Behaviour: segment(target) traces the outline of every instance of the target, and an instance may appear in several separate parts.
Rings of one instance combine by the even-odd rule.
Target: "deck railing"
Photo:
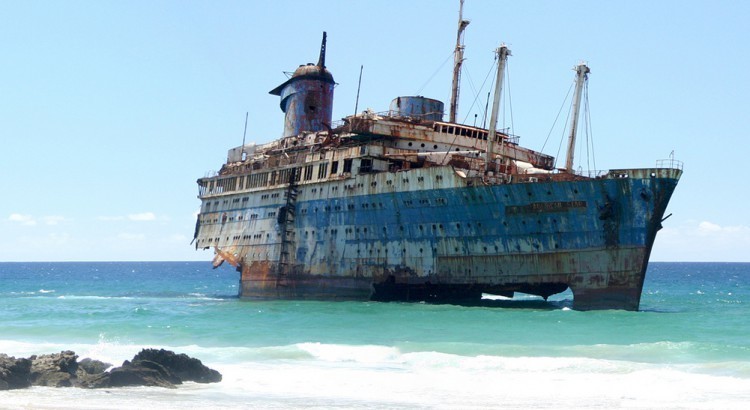
[[[678,160],[676,160],[673,158],[668,158],[670,159],[665,159],[657,160],[656,163],[656,167],[659,168],[667,168],[683,170],[683,162]]]

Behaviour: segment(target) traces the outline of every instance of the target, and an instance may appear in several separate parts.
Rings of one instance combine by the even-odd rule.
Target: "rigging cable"
[[[421,93],[424,89],[431,81],[443,67],[450,59],[454,55],[454,51],[451,51],[451,52],[435,71],[433,73],[417,91],[414,95],[421,95]]]
[[[566,117],[566,120],[564,125],[562,129],[562,133],[559,146],[557,152],[555,156],[555,165],[556,167],[557,160],[560,156],[561,149],[564,142],[566,138],[566,132],[568,124],[570,120],[570,115],[572,111],[573,105],[573,101],[571,101]]]
[[[593,131],[591,125],[591,118],[589,100],[588,86],[588,82],[585,83],[584,93],[585,115],[585,123],[587,135],[587,141],[590,134],[591,158],[594,172],[597,169],[595,159],[595,149],[594,144]]]
[[[475,97],[471,105],[465,118],[464,119],[464,123],[465,123],[478,100],[479,96],[478,92],[483,90],[486,84],[487,80],[490,76],[498,61],[495,61],[492,65],[487,73],[479,90],[474,93]],[[469,82],[471,87],[474,92],[474,87],[470,76],[467,71],[467,77],[469,77]],[[494,83],[494,78],[491,85],[491,87]]]
[[[507,94],[508,104],[506,105],[508,108],[510,116],[510,134],[513,135],[515,134],[514,127],[514,123],[512,105],[512,97],[510,77],[510,69],[508,64],[506,64],[506,74]]]
[[[455,135],[448,148],[441,162],[444,162],[450,153],[451,147],[452,149],[454,145],[458,136],[459,135]],[[498,62],[497,56],[495,56],[495,60],[489,70],[484,80],[482,86],[482,90],[486,82],[493,70],[495,66]],[[474,105],[478,99],[479,95],[477,94],[468,112],[470,112]],[[491,88],[494,83],[494,77],[491,83],[490,86]],[[468,120],[468,115],[464,120],[465,123],[467,118]]]
[[[574,88],[572,83],[564,99],[549,131],[544,143],[541,148],[539,152],[543,152],[547,144],[562,111],[567,101],[571,91]],[[560,151],[560,147],[558,147],[557,155],[555,157],[555,165]],[[564,132],[567,125],[567,119],[565,125],[563,129],[563,139],[564,137]],[[560,144],[562,146],[562,139]],[[570,108],[569,111],[570,113]]]

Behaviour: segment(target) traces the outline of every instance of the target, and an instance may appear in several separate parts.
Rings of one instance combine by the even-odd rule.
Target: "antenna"
[[[488,119],[487,116],[489,104],[489,101],[491,92],[488,91],[487,96],[487,98],[484,112],[483,119],[482,128],[486,128],[486,123]]]
[[[361,67],[359,77],[357,95],[356,97],[354,114],[356,117],[356,115],[358,111],[358,103],[360,92],[362,76],[363,69],[363,65],[361,65]]]
[[[321,49],[318,64],[316,64],[320,67],[325,68],[325,58],[326,48],[327,34],[324,30],[321,46]]]
[[[241,149],[241,160],[245,160],[246,159],[245,146],[245,142],[247,127],[248,120],[248,116],[249,112],[246,112],[245,124],[244,128],[242,144]]]

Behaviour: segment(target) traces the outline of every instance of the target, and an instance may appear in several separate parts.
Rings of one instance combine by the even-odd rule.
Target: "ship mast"
[[[463,56],[464,47],[463,42],[463,32],[470,22],[463,19],[462,14],[464,0],[460,0],[459,17],[457,37],[456,45],[454,53],[454,66],[451,97],[449,118],[449,122],[454,123],[456,122],[456,116],[458,105],[460,81],[461,67],[464,59]]]
[[[485,160],[485,172],[489,172],[494,159],[494,143],[496,138],[497,120],[500,103],[505,67],[507,61],[507,57],[511,54],[509,49],[504,43],[496,50],[498,61],[497,75],[490,121]]]
[[[569,173],[573,173],[573,162],[578,119],[579,115],[581,98],[585,82],[587,81],[590,70],[585,63],[581,62],[575,67],[576,73],[576,85],[573,102],[573,108],[571,116],[571,127],[568,142],[568,146],[565,170]]]

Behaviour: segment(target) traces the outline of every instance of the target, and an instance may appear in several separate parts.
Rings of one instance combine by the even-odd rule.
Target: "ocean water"
[[[0,263],[0,352],[19,357],[73,349],[81,358],[90,357],[119,365],[145,347],[166,348],[195,357],[224,375],[221,384],[186,383],[175,390],[143,387],[99,390],[42,387],[0,392],[0,408],[85,409],[286,408],[436,408],[445,409],[468,408],[628,408],[745,409],[750,401],[750,264],[720,263],[651,263],[639,312],[570,310],[572,294],[563,293],[547,304],[528,296],[517,301],[495,301],[488,307],[368,302],[242,301],[237,298],[238,275],[232,268],[211,269],[209,262],[107,263]]]

